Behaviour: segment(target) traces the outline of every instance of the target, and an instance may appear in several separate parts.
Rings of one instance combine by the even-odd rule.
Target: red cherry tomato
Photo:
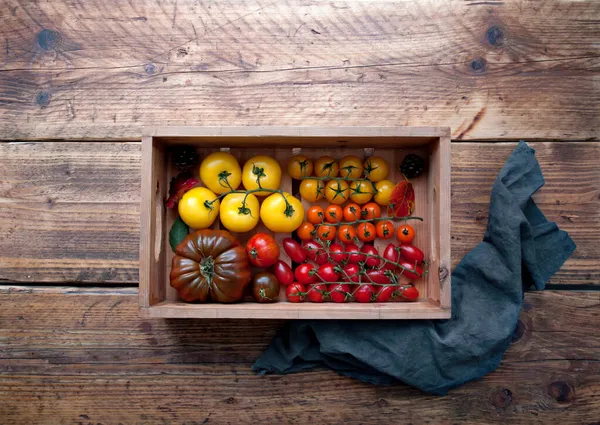
[[[325,264],[329,260],[326,252],[323,248],[318,242],[314,241],[306,241],[303,243],[303,247],[307,254],[307,258],[319,265]]]
[[[336,227],[328,225],[323,224],[319,224],[317,229],[316,232],[318,238],[322,241],[330,241],[335,239],[337,232]]]
[[[379,289],[376,289],[376,296],[375,301],[378,302],[387,302],[395,298],[395,293],[398,289],[398,286],[394,286],[390,285],[391,286],[380,286]]]
[[[380,258],[378,257],[379,253],[377,249],[372,245],[364,244],[360,250],[363,253],[367,254],[365,261],[365,265],[368,267],[375,267],[379,266],[380,262]]]
[[[316,275],[316,270],[314,265],[309,263],[304,263],[300,265],[295,269],[294,275],[298,283],[305,285],[314,283],[319,279]]]
[[[412,263],[416,263],[421,264],[424,259],[424,253],[418,248],[413,245],[405,244],[401,244],[399,247],[400,251],[400,255],[403,259],[408,261]]]
[[[335,267],[332,263],[327,263],[320,266],[318,270],[318,275],[324,282],[331,283],[339,281],[339,275],[337,271],[335,271]]]
[[[373,202],[370,202],[362,206],[361,213],[361,219],[372,220],[372,219],[381,217],[381,208],[377,203]]]
[[[366,284],[364,285],[360,285],[357,290],[353,293],[355,300],[360,303],[370,303],[374,295],[374,290],[372,285]]]
[[[280,253],[280,247],[271,235],[264,233],[257,233],[249,239],[246,245],[246,250],[249,260],[254,266],[261,267],[269,267],[275,263],[279,257]]]
[[[294,280],[294,274],[292,270],[289,265],[282,261],[278,260],[273,267],[273,272],[276,277],[282,285],[290,285]]]
[[[350,253],[348,259],[350,263],[358,264],[360,262],[364,262],[366,258],[366,256],[361,253],[357,245],[353,243],[350,243],[345,245],[345,251]]]
[[[386,221],[378,221],[376,224],[376,233],[378,238],[380,239],[384,239],[384,240],[392,238],[394,235],[394,226],[392,222],[388,220],[384,220]]]
[[[413,301],[419,298],[419,293],[417,289],[413,286],[408,286],[410,287],[405,288],[400,294],[401,297],[407,300],[412,301]]]
[[[395,264],[391,264],[388,262],[398,263],[400,260],[400,255],[395,245],[390,243],[385,248],[382,255],[385,261],[382,266],[382,270],[390,270],[394,271],[398,268]]]
[[[375,227],[372,223],[366,222],[362,222],[357,228],[357,235],[359,239],[364,242],[369,242],[373,241],[376,237],[376,231]]]
[[[349,285],[345,284],[335,284],[333,285],[329,285],[328,289],[330,293],[330,297],[332,301],[337,303],[341,303],[349,301],[350,297],[350,289]]]
[[[358,204],[354,203],[350,203],[345,206],[343,211],[344,221],[349,222],[354,222],[360,219],[361,213],[361,208]]]
[[[358,265],[356,264],[349,263],[349,264],[344,265],[343,270],[346,274],[342,274],[341,280],[350,282],[354,283],[358,283],[359,281],[360,273],[360,269]]]
[[[286,253],[293,261],[297,263],[301,263],[306,260],[307,254],[300,244],[291,238],[285,238],[282,242],[283,248]]]
[[[407,224],[404,224],[399,227],[397,231],[397,236],[398,240],[402,243],[408,244],[412,243],[413,240],[415,236],[415,231],[413,227]]]
[[[390,284],[391,282],[390,278],[386,275],[385,271],[380,269],[375,269],[371,270],[368,270],[366,273],[367,277],[363,280],[370,283],[385,284]]]
[[[309,301],[317,303],[321,303],[325,301],[328,296],[327,286],[324,284],[313,284],[308,287],[307,297]]]
[[[341,244],[337,243],[334,243],[330,245],[329,250],[330,256],[334,263],[340,263],[348,260],[348,254],[345,254],[344,248]]]
[[[302,284],[296,283],[292,283],[291,285],[287,286],[286,291],[286,297],[289,302],[295,303],[299,303],[303,301],[305,297],[304,292],[305,294],[305,288]]]
[[[412,263],[402,259],[399,263],[405,269],[399,272],[410,279],[417,279],[421,277],[423,273],[422,267],[417,264],[415,268],[415,263]]]

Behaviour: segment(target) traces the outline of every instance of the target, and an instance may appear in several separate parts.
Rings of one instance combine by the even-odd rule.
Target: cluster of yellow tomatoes
[[[292,178],[301,180],[300,189],[301,198],[309,202],[315,202],[324,198],[331,204],[340,205],[348,201],[361,205],[365,204],[373,199],[376,203],[382,206],[388,206],[395,184],[387,179],[389,172],[389,167],[386,161],[381,157],[373,156],[363,161],[359,157],[352,155],[345,156],[338,161],[330,156],[324,156],[317,159],[314,163],[304,155],[295,155],[288,164],[288,172]]]
[[[232,232],[248,232],[256,226],[260,219],[268,229],[274,232],[292,232],[300,226],[304,217],[304,210],[300,201],[289,193],[279,190],[282,172],[280,165],[274,158],[263,155],[255,156],[247,160],[242,168],[236,158],[228,152],[216,152],[207,156],[200,165],[200,178],[205,187],[195,187],[184,194],[178,205],[178,211],[181,218],[190,228],[201,229],[210,227],[219,215],[222,225]],[[260,204],[258,197],[266,197]],[[243,190],[237,190],[243,184]]]

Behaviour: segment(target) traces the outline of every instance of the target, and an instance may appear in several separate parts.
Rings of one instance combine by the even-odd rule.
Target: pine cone
[[[195,149],[191,147],[180,147],[175,149],[173,156],[174,163],[177,169],[184,171],[188,170],[192,168],[197,164],[198,160],[198,155]]]
[[[405,177],[409,179],[417,177],[422,174],[425,168],[425,160],[421,156],[414,154],[407,154],[400,166],[400,171]]]

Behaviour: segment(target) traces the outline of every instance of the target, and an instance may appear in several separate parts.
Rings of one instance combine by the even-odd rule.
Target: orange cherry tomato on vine
[[[324,209],[319,206],[315,205],[310,207],[307,212],[307,217],[309,222],[313,224],[318,224],[322,223],[325,217]]]
[[[370,202],[362,206],[361,213],[361,219],[372,220],[372,219],[381,217],[381,208],[377,203],[373,202]]]
[[[324,225],[323,224],[318,226],[317,231],[317,235],[320,240],[325,241],[329,240],[330,241],[334,239],[335,239],[336,234],[336,230],[334,226]]]
[[[325,186],[325,198],[332,204],[336,204],[340,205],[346,202],[350,196],[350,192],[349,187],[347,182],[343,180],[330,180]]]
[[[378,238],[383,239],[389,239],[393,237],[394,235],[394,226],[392,222],[388,220],[384,221],[380,221],[376,223],[376,233]]]
[[[332,204],[326,207],[325,212],[325,220],[330,223],[337,223],[343,220],[343,210],[341,206]]]
[[[404,224],[399,227],[397,231],[397,236],[398,240],[402,243],[411,244],[415,236],[415,231],[413,227],[407,224]]]
[[[348,222],[352,222],[356,221],[360,219],[361,212],[361,208],[358,204],[354,203],[350,203],[345,206],[343,211],[344,221]]]
[[[376,231],[375,226],[371,223],[362,223],[358,226],[357,231],[357,235],[359,239],[364,242],[369,242],[374,240],[376,236]]]
[[[296,231],[296,232],[298,236],[301,240],[309,240],[313,238],[316,232],[315,231],[315,225],[309,222],[303,222],[300,226]]]
[[[356,231],[354,227],[350,225],[340,225],[338,231],[338,238],[340,241],[344,243],[348,243],[353,242],[356,236]]]

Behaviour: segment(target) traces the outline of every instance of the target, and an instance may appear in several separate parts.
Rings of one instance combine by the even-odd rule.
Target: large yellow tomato
[[[234,190],[238,188],[241,182],[241,168],[236,158],[228,152],[216,152],[207,156],[202,162],[200,168],[200,177],[205,186],[215,193],[220,194]]]
[[[360,205],[364,204],[371,200],[374,190],[371,183],[367,180],[358,180],[351,183],[349,190],[350,195],[349,196],[352,201]]]
[[[387,162],[382,158],[377,156],[373,156],[364,161],[364,169],[366,177],[373,182],[377,182],[383,180],[388,176],[389,168]]]
[[[339,160],[339,175],[342,177],[353,179],[359,178],[363,172],[363,168],[362,161],[359,157],[352,155],[348,155]]]
[[[326,184],[325,189],[325,197],[330,203],[338,205],[342,204],[348,200],[350,192],[349,187],[347,182],[343,180],[331,180]]]
[[[220,219],[222,224],[231,232],[247,232],[251,230],[258,224],[259,218],[259,203],[257,198],[252,194],[236,193],[232,193],[227,195],[222,199],[220,207]]]
[[[310,179],[305,179],[301,182],[299,191],[301,196],[304,200],[310,202],[316,202],[324,197],[324,184],[322,180]]]
[[[281,193],[274,193],[267,197],[262,203],[260,210],[260,216],[262,221],[267,228],[273,232],[286,233],[292,232],[300,226],[304,218],[304,209],[301,202],[297,198],[286,192]]]
[[[395,186],[393,182],[389,180],[381,180],[375,184],[376,191],[378,192],[374,195],[374,199],[376,203],[382,206],[386,206],[389,205],[391,195]]]
[[[307,156],[303,155],[294,155],[288,163],[288,174],[294,179],[300,179],[303,177],[307,177],[312,175],[313,169],[313,163]]]
[[[278,189],[281,182],[281,168],[279,164],[274,158],[264,155],[261,155],[250,158],[244,165],[242,175],[242,180],[246,190],[253,190],[261,188],[274,190]],[[268,191],[259,191],[254,194],[258,196],[266,196],[272,193]]]
[[[178,205],[178,211],[181,218],[188,226],[194,229],[202,229],[210,227],[218,216],[220,203],[219,200],[214,200],[218,197],[211,191],[204,187],[197,187],[190,190],[184,194]]]
[[[339,172],[339,166],[337,162],[333,157],[329,156],[325,156],[318,158],[314,165],[314,172],[317,177],[337,177]]]

